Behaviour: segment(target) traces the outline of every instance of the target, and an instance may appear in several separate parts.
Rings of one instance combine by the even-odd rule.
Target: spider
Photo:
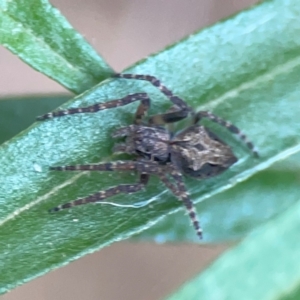
[[[139,175],[139,182],[132,184],[121,184],[82,198],[63,204],[51,209],[50,212],[55,212],[75,206],[102,201],[107,198],[122,193],[129,194],[137,192],[145,188],[151,175],[156,175],[177,198],[181,200],[187,211],[198,237],[202,240],[202,230],[192,201],[184,183],[183,174],[199,179],[209,178],[217,175],[226,170],[238,160],[230,147],[209,129],[198,124],[202,118],[206,118],[226,128],[231,132],[239,137],[253,153],[258,158],[258,153],[251,141],[234,125],[207,111],[196,112],[182,99],[174,94],[155,77],[149,75],[117,74],[113,77],[120,78],[142,80],[148,81],[162,92],[173,104],[169,110],[162,114],[153,115],[146,119],[146,114],[150,107],[150,97],[145,93],[136,93],[128,95],[122,98],[81,108],[72,108],[48,113],[36,119],[42,120],[80,113],[93,113],[98,111],[126,105],[136,101],[140,102],[136,112],[133,124],[120,128],[113,132],[112,137],[125,139],[122,143],[116,144],[113,149],[113,153],[125,153],[134,155],[136,159],[127,161],[115,161],[106,163],[50,167],[50,170],[63,171],[79,171],[83,170],[96,171],[136,171]],[[188,117],[192,116],[192,125],[182,131],[175,133],[170,130],[170,124]]]

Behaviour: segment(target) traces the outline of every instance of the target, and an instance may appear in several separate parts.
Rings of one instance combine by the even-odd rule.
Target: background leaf
[[[184,299],[219,299],[243,299],[247,300],[258,299],[299,299],[300,279],[300,271],[297,262],[299,257],[300,241],[299,237],[300,219],[300,201],[293,205],[284,213],[270,221],[256,230],[247,237],[237,246],[223,255],[206,270],[204,272],[181,288],[178,292],[169,298],[169,300]]]
[[[60,83],[67,88],[75,93],[80,93],[93,86],[111,75],[113,72],[103,59],[95,51],[80,34],[76,32],[64,17],[60,13],[57,9],[50,5],[47,0],[0,0],[0,43],[34,68]]]
[[[9,98],[4,98],[0,99],[0,144],[11,138],[27,127],[32,124],[32,120],[34,120],[36,116],[46,113],[52,110],[66,101],[72,97],[68,95],[53,95],[51,96],[33,96]]]
[[[181,205],[156,179],[152,180],[147,191],[135,195],[115,197],[114,202],[129,204],[152,203],[138,209],[120,208],[103,205],[97,207],[90,205],[51,215],[46,210],[58,204],[95,192],[105,187],[123,182],[133,182],[136,176],[128,174],[98,174],[63,172],[64,173],[48,172],[48,166],[111,160],[111,148],[114,143],[109,135],[115,128],[131,122],[136,103],[126,107],[104,112],[66,117],[36,124],[8,142],[4,143],[0,149],[0,178],[2,185],[0,192],[1,209],[0,214],[1,238],[0,251],[3,258],[0,262],[0,291],[4,292],[21,283],[117,240],[123,239],[149,227],[167,214],[176,211]],[[187,185],[196,202],[206,200],[207,209],[211,209],[212,196],[236,185],[241,181],[300,150],[299,137],[300,125],[298,121],[300,88],[298,82],[300,71],[300,27],[297,21],[300,15],[300,4],[296,1],[277,1],[266,2],[229,20],[198,33],[132,67],[128,72],[154,74],[176,93],[197,109],[208,109],[241,127],[260,149],[261,156],[259,160],[253,158],[245,148],[224,129],[208,124],[233,147],[240,160],[235,166],[220,176],[202,182],[186,179]],[[164,97],[147,83],[122,80],[109,80],[91,89],[63,106],[84,106],[121,97],[133,92],[148,91],[153,101],[152,114],[171,106]],[[236,232],[227,231],[222,235],[211,229],[215,220],[205,219],[205,210],[201,211],[200,217],[204,216],[204,227],[205,241],[236,238]],[[252,216],[261,211],[260,206],[247,203]],[[244,223],[244,232],[251,230],[256,222]],[[243,198],[236,196],[234,205]],[[271,216],[266,212],[265,219]],[[262,208],[265,200],[261,198]]]

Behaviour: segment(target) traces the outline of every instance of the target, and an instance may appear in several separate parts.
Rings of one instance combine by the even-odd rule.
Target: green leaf
[[[75,93],[80,93],[100,82],[111,75],[113,72],[106,63],[95,51],[80,34],[76,32],[64,17],[60,13],[57,9],[50,5],[47,0],[0,0],[0,43],[34,68],[58,82]]]
[[[300,201],[293,205],[284,213],[253,232],[240,244],[223,255],[204,272],[185,285],[175,294],[168,299],[170,300],[183,299],[210,299],[226,299],[237,300],[242,299],[246,300],[259,299],[299,299],[300,281],[300,270],[298,265],[300,246],[299,232],[300,224]]]
[[[0,291],[4,292],[19,284],[111,243],[128,237],[151,226],[164,216],[177,210],[181,205],[156,179],[152,180],[146,191],[128,196],[114,197],[113,202],[127,204],[151,204],[137,209],[116,207],[105,205],[87,205],[51,215],[46,211],[58,204],[84,196],[115,184],[136,181],[136,175],[115,173],[109,174],[98,173],[50,172],[48,166],[85,163],[112,160],[111,149],[114,142],[109,136],[115,129],[131,123],[137,104],[94,114],[74,115],[38,123],[0,147],[0,178],[2,187],[0,191],[0,224],[1,232]],[[277,1],[266,2],[229,20],[197,33],[132,67],[129,72],[155,75],[177,94],[198,110],[208,109],[239,126],[260,149],[261,159],[255,159],[243,145],[223,129],[206,122],[231,145],[240,160],[229,170],[218,177],[203,181],[185,180],[195,202],[206,202],[206,210],[214,209],[212,196],[237,185],[241,181],[300,150],[300,139],[299,106],[300,88],[298,80],[300,73],[300,26],[298,20],[300,16],[300,6],[298,1]],[[170,107],[170,103],[153,87],[144,82],[112,79],[104,82],[72,100],[62,107],[85,106],[122,97],[130,93],[147,91],[153,100],[151,113],[157,113]],[[224,230],[221,236],[216,228],[207,235],[207,230],[213,227],[215,220],[206,219],[204,223],[205,241],[236,238],[236,232]],[[252,217],[263,212],[256,201],[255,206],[248,203]],[[245,222],[244,232],[250,231],[255,225],[252,221]],[[236,195],[237,203],[243,199],[242,195]],[[199,215],[206,217],[204,209]],[[263,208],[265,199],[260,199]],[[265,212],[265,219],[271,217]]]

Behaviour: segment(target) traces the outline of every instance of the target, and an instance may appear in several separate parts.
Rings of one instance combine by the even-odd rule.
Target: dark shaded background
[[[115,244],[96,253],[85,257],[22,286],[5,295],[0,299],[7,300],[45,300],[76,299],[92,300],[96,299],[107,300],[113,299],[134,300],[160,299],[169,294],[216,258],[227,247],[223,245],[214,246],[181,245],[130,244],[129,241]],[[194,31],[211,24],[249,6],[258,1],[252,0],[179,0],[166,1],[156,0],[133,0],[129,1],[115,0],[51,0],[52,4],[58,7],[76,29],[81,32],[116,71],[120,71],[126,67],[149,54],[160,50]],[[5,49],[0,47],[0,98],[5,96],[59,93],[66,93],[64,88],[29,67]]]

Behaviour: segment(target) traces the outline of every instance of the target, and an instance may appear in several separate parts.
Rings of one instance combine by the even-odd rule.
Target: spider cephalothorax
[[[132,103],[136,101],[140,101],[135,115],[134,124],[117,129],[113,134],[113,138],[124,138],[124,142],[116,144],[113,151],[119,153],[127,153],[135,155],[135,159],[131,161],[116,161],[108,163],[68,166],[51,167],[50,170],[67,171],[77,171],[81,170],[100,171],[135,171],[140,174],[139,182],[134,184],[122,184],[83,198],[57,206],[49,211],[56,211],[78,205],[94,202],[99,202],[107,198],[120,193],[133,193],[142,190],[148,182],[150,175],[157,175],[162,181],[185,206],[200,240],[202,236],[202,231],[192,202],[183,182],[183,174],[200,179],[211,177],[221,173],[235,163],[237,159],[229,146],[207,128],[198,124],[202,118],[206,118],[225,127],[230,131],[238,136],[251,149],[255,156],[259,156],[253,145],[237,127],[230,123],[207,111],[194,112],[182,99],[176,96],[157,79],[148,75],[118,74],[114,77],[132,79],[145,80],[150,82],[169,98],[173,105],[166,113],[151,116],[146,120],[145,113],[150,109],[150,97],[145,93],[137,93],[129,95],[123,98],[93,105],[88,107],[62,110],[40,116],[37,120],[43,120],[78,113],[91,113]],[[190,115],[192,116],[193,125],[178,133],[172,132],[164,125],[182,120]]]

